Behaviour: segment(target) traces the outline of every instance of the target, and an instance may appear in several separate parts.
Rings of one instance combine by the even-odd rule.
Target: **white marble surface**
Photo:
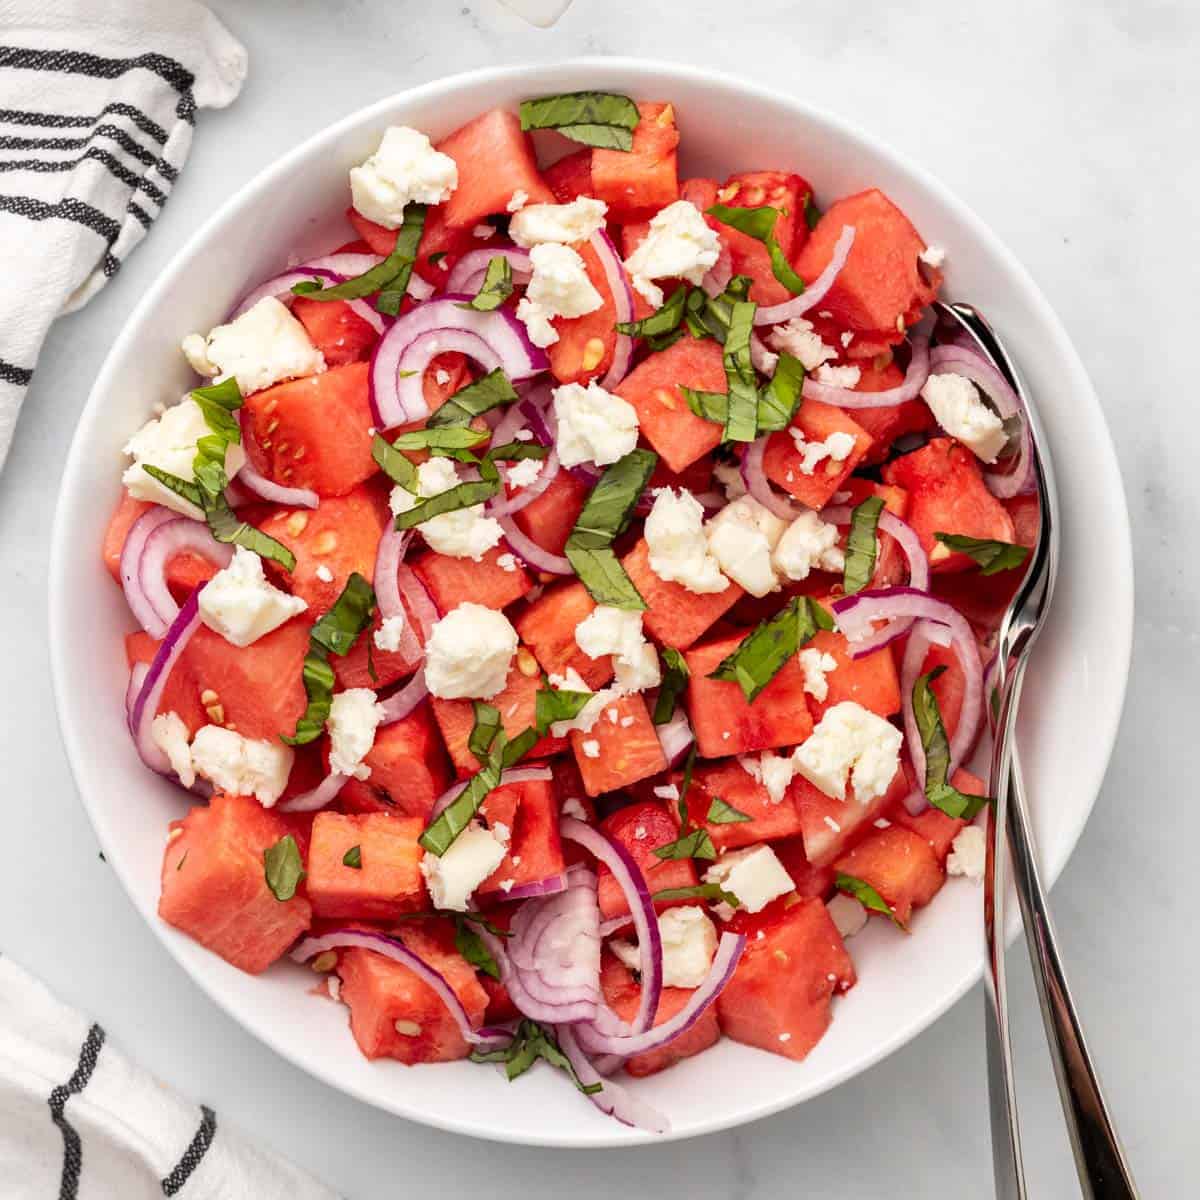
[[[489,0],[423,3],[380,0],[213,0],[251,52],[250,82],[232,110],[201,116],[192,162],[154,233],[100,298],[51,332],[0,488],[0,748],[7,775],[0,878],[0,946],[102,1022],[112,1037],[150,1068],[356,1199],[417,1194],[558,1197],[566,1186],[581,1200],[608,1195],[767,1198],[785,1189],[817,1196],[985,1196],[990,1186],[981,996],[978,989],[915,1043],[834,1093],[742,1131],[666,1148],[570,1154],[476,1143],[395,1120],[320,1086],[253,1041],[198,992],[143,925],[98,854],[60,748],[48,678],[43,597],[51,516],[71,428],[105,352],[137,297],[200,219],[264,163],[332,119],[404,86],[482,64],[618,53],[673,58],[744,74],[830,106],[935,170],[998,231],[1038,278],[1075,339],[1100,391],[1124,472],[1137,552],[1139,612],[1131,689],[1119,743],[1093,818],[1053,898],[1069,965],[1119,1122],[1146,1196],[1163,1195],[1194,1179],[1194,1125],[1200,1098],[1194,884],[1200,817],[1187,767],[1199,661],[1197,517],[1193,282],[1200,246],[1191,188],[1200,186],[1194,125],[1200,105],[1200,8],[1180,0],[1113,0],[1067,4],[860,0],[852,6],[715,0],[577,0],[555,29],[536,31]],[[1034,1196],[1073,1195],[1072,1174],[1024,963],[1015,955],[1018,1059]],[[1095,586],[1106,585],[1104,529],[1095,530]]]

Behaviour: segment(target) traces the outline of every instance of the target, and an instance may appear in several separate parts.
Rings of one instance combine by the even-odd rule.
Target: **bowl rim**
[[[1126,698],[1133,637],[1134,579],[1129,513],[1115,448],[1094,387],[1063,324],[1020,259],[958,195],[916,161],[896,151],[880,137],[802,97],[744,80],[728,72],[650,57],[588,55],[555,62],[529,62],[480,68],[447,76],[396,92],[355,110],[313,132],[240,186],[191,233],[133,308],[105,358],[81,411],[61,476],[52,530],[48,578],[51,676],[59,726],[75,785],[103,850],[109,849],[88,776],[70,697],[78,689],[56,632],[67,623],[67,585],[72,545],[67,513],[93,429],[102,418],[102,400],[127,346],[139,336],[147,315],[213,233],[247,200],[289,174],[323,145],[404,105],[436,99],[468,86],[577,71],[640,76],[646,83],[674,79],[720,88],[791,110],[832,137],[863,145],[953,213],[975,239],[998,255],[1033,306],[1032,318],[1071,368],[1071,389],[1091,403],[1106,471],[1118,484],[1118,524],[1107,528],[1111,619],[1108,655],[1119,663],[1120,695],[1106,726],[1095,730],[1105,752],[1094,761],[1094,777],[1083,791],[1089,796],[1042,865],[1048,887],[1060,876],[1093,810],[1113,751]],[[302,1071],[361,1101],[418,1123],[469,1136],[512,1144],[572,1149],[657,1145],[739,1127],[815,1098],[875,1065],[932,1025],[982,977],[983,953],[968,964],[953,987],[889,1037],[852,1056],[815,1085],[782,1090],[774,1099],[651,1137],[612,1122],[608,1134],[556,1136],[535,1131],[519,1136],[482,1127],[477,1122],[427,1113],[404,1103],[382,1104],[378,1097],[306,1058],[270,1030],[247,1025],[214,979],[194,972],[161,920],[147,919],[155,936],[185,973],[228,1016]],[[107,855],[135,909],[142,911],[133,879],[127,877],[119,854]],[[1011,945],[1019,931],[1019,913],[1012,911],[1008,939]]]

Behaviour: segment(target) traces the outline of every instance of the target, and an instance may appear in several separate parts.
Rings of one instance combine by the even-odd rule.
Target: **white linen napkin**
[[[60,1002],[12,961],[0,957],[0,1192],[6,1200],[143,1200],[177,1196],[184,1200],[337,1200],[336,1194],[276,1156],[258,1149],[227,1128],[207,1106],[195,1107],[128,1061],[106,1039],[103,1029]]]
[[[246,72],[246,50],[204,5],[185,0],[0,0],[0,297],[0,469],[7,455],[17,417],[47,330],[57,315],[79,308],[99,290],[148,231],[175,182],[189,151],[196,109],[226,106],[237,96]]]

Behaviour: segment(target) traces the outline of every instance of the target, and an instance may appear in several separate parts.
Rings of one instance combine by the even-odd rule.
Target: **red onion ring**
[[[876,392],[861,392],[821,383],[806,375],[802,388],[803,397],[850,410],[893,407],[918,397],[928,378],[930,358],[928,333],[916,332],[911,339],[911,357],[903,382],[893,388]]]
[[[552,449],[542,464],[538,476],[514,495],[505,497],[497,496],[488,501],[485,510],[487,515],[496,518],[509,517],[529,506],[548,489],[560,470],[560,466],[556,450]]]
[[[765,474],[764,461],[765,451],[770,434],[764,434],[749,445],[743,454],[740,466],[740,472],[748,493],[759,503],[774,515],[789,522],[797,518],[804,510],[776,492]]]
[[[140,565],[146,542],[153,531],[163,524],[179,519],[179,514],[163,506],[156,505],[147,509],[131,526],[126,536],[122,549],[119,566],[122,587],[129,607],[144,630],[150,624],[157,625],[165,619],[168,625],[170,621],[143,590],[140,581]]]
[[[514,284],[523,285],[528,283],[533,273],[529,250],[509,244],[502,244],[468,252],[460,258],[449,273],[445,282],[446,293],[475,294],[483,280],[491,260],[496,257],[504,257],[509,263]]]
[[[282,298],[287,304],[295,297],[291,289],[295,284],[313,281],[316,277],[328,284],[342,283],[342,277],[327,269],[302,267],[297,266],[263,281],[243,296],[227,316],[226,323],[234,321],[263,299],[270,297]]]
[[[539,880],[517,885],[507,892],[505,898],[510,901],[547,897],[563,892],[567,887],[567,877],[565,873],[559,873]]]
[[[804,314],[824,299],[845,264],[855,240],[855,227],[844,226],[834,246],[830,262],[802,294],[780,304],[758,308],[754,317],[754,325],[770,325],[784,322]]]
[[[574,571],[568,559],[564,556],[552,554],[537,544],[518,527],[510,515],[495,515],[504,535],[506,542],[514,553],[528,566],[536,570],[555,575],[572,575]]]
[[[411,540],[411,530],[397,531],[390,520],[381,538],[377,553],[373,581],[379,615],[382,620],[398,618],[403,622],[398,649],[407,663],[415,663],[421,660],[423,649],[404,608],[399,585],[399,571]]]
[[[702,278],[700,286],[707,296],[714,299],[724,292],[733,274],[731,254],[723,237],[720,242],[720,250],[717,260]],[[753,339],[751,344],[753,349]]]
[[[314,812],[324,808],[336,798],[349,778],[349,776],[335,772],[330,774],[315,788],[307,792],[294,796],[277,806],[277,811],[289,813],[306,812]]]
[[[407,563],[401,563],[397,570],[397,584],[406,610],[416,625],[418,635],[424,645],[431,637],[433,628],[439,618],[439,613],[425,586]]]
[[[380,703],[385,713],[379,723],[380,728],[400,720],[410,715],[429,693],[425,678],[424,669],[420,668],[404,687]]]
[[[620,257],[606,231],[602,228],[596,231],[588,241],[600,261],[613,302],[615,313],[615,323],[628,323],[634,319],[634,301],[633,294]],[[617,332],[613,360],[600,383],[601,388],[611,389],[621,382],[628,372],[633,354],[633,337]]]
[[[752,332],[750,338],[749,345],[751,360],[754,369],[765,376],[772,377],[778,364],[778,355],[767,347],[757,332]]]
[[[665,1133],[671,1129],[667,1118],[635,1096],[624,1086],[600,1075],[579,1044],[571,1026],[559,1026],[555,1029],[559,1045],[570,1062],[579,1081],[586,1087],[601,1084],[600,1090],[592,1092],[588,1097],[599,1110],[628,1126],[654,1133]]]
[[[694,740],[694,735],[682,704],[677,703],[676,709],[669,721],[656,727],[657,735],[669,768],[673,768],[683,759]]]
[[[289,955],[296,962],[303,963],[326,951],[348,948],[359,948],[375,952],[403,965],[435,991],[455,1020],[464,1039],[471,1044],[486,1048],[499,1048],[511,1041],[511,1034],[505,1030],[490,1028],[474,1028],[457,994],[444,977],[398,939],[377,931],[345,928],[316,937],[304,938]]]
[[[282,485],[259,473],[252,465],[251,449],[256,443],[251,423],[245,420],[245,408],[240,408],[236,414],[247,459],[238,472],[236,477],[243,486],[258,497],[269,502],[286,506],[313,509],[319,506],[319,497],[314,490]]]

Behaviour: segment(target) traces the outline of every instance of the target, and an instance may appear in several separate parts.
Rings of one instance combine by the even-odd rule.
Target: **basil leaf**
[[[706,214],[714,217],[719,221],[763,243],[767,249],[775,278],[792,293],[798,295],[804,291],[805,285],[803,280],[792,268],[774,235],[774,229],[780,212],[773,207],[741,208],[718,204],[708,209]]]
[[[521,103],[519,111],[522,131],[553,128],[572,140],[593,147],[626,151],[632,150],[633,131],[641,120],[637,106],[629,97],[619,94],[591,91],[581,91],[526,100]]]
[[[816,227],[822,217],[822,213],[816,205],[812,193],[806,193],[803,203],[803,213],[805,222],[811,232]]]
[[[536,710],[535,720],[537,733],[544,736],[555,722],[574,720],[592,698],[593,693],[545,688],[538,691],[536,698]]]
[[[536,1022],[525,1018],[520,1024],[508,1046],[498,1050],[486,1051],[473,1050],[469,1056],[471,1061],[478,1063],[499,1063],[505,1065],[505,1073],[510,1082],[523,1074],[539,1059],[563,1071],[582,1093],[592,1095],[602,1090],[603,1085],[600,1081],[586,1086],[582,1084],[569,1060],[562,1051],[552,1033]]]
[[[690,291],[685,307],[685,319],[693,335],[701,338],[710,336],[724,345],[733,316],[733,306],[737,303],[748,302],[748,294],[752,282],[748,276],[738,275],[731,278],[723,293],[716,297],[709,297],[699,288]]]
[[[499,482],[485,479],[478,481],[464,482],[436,495],[423,500],[410,510],[396,515],[394,524],[397,530],[413,528],[439,515],[471,507],[495,496],[499,490]]]
[[[501,754],[501,766],[506,769],[514,765],[524,757],[540,739],[538,731],[532,727],[528,727],[519,734],[508,741]]]
[[[727,393],[699,391],[682,385],[680,388],[692,412],[703,419],[723,426],[727,423],[729,411],[729,397]]]
[[[518,395],[502,369],[497,368],[477,381],[461,389],[444,402],[429,418],[426,424],[430,428],[469,424],[475,417],[494,408],[517,401]]]
[[[241,426],[234,414],[243,404],[243,398],[236,378],[231,376],[217,384],[192,390],[191,397],[200,409],[212,434],[197,441],[197,456],[194,467],[197,479],[202,481],[204,472],[212,466],[219,469],[223,478],[227,448],[232,444],[241,444]],[[219,492],[226,486],[227,480],[212,489]]]
[[[647,605],[611,548],[590,549],[573,546],[568,542],[564,552],[575,573],[596,603],[628,611],[644,611]]]
[[[577,124],[558,127],[558,132],[572,140],[581,144],[601,149],[607,149],[628,152],[632,150],[632,133],[624,128],[599,124]]]
[[[680,793],[677,803],[682,828],[687,826],[689,819],[687,803],[687,796],[691,786],[698,749],[694,740],[686,757],[680,789]]]
[[[651,900],[656,901],[665,901],[695,899],[701,899],[728,904],[732,908],[739,908],[740,902],[734,894],[723,889],[716,883],[701,884],[665,889],[652,893]]]
[[[753,330],[753,320],[757,305],[748,301],[737,301],[732,306],[729,326],[725,340],[724,363],[728,384],[728,412],[725,429],[725,440],[739,442],[752,442],[756,438],[758,401],[757,378],[752,364],[750,352],[750,337]]]
[[[265,879],[270,890],[278,901],[285,902],[293,898],[299,884],[306,875],[294,835],[287,834],[272,846],[266,849],[263,854]]]
[[[706,823],[711,824],[739,823],[749,821],[753,818],[737,809],[720,798],[713,796],[706,818]]]
[[[305,711],[298,720],[292,735],[280,734],[280,739],[287,745],[304,745],[313,742],[323,734],[325,723],[330,714],[335,675],[324,651],[310,646],[302,666],[302,679],[307,699]]]
[[[862,880],[841,872],[836,875],[835,888],[854,897],[867,909],[887,916],[900,928],[907,932],[907,928],[898,918],[895,913],[874,887]]]
[[[508,739],[501,730],[492,744],[490,759],[469,781],[459,794],[425,830],[419,838],[420,843],[426,851],[439,857],[445,853],[475,816],[487,795],[498,786],[502,768],[501,756]]]
[[[184,479],[151,464],[143,463],[141,468],[154,479],[168,488],[198,508],[203,508],[203,498],[199,484]]]
[[[289,573],[294,570],[296,563],[294,553],[284,545],[255,527],[237,517],[221,492],[212,494],[205,491],[204,513],[210,532],[215,540],[227,544],[236,544],[257,554],[262,558],[277,562]]]
[[[455,916],[455,946],[457,950],[467,962],[478,970],[498,981],[500,977],[499,967],[477,931],[461,916]]]
[[[930,684],[946,670],[944,664],[919,677],[913,685],[912,698],[914,715],[925,754],[925,770],[924,793],[931,804],[954,819],[972,820],[989,801],[988,797],[966,794],[953,787],[949,782],[950,748],[937,697]]]
[[[616,329],[619,333],[634,337],[659,337],[677,330],[683,318],[688,292],[687,287],[679,287],[654,313],[638,321],[616,323]]]
[[[489,449],[485,457],[489,462],[502,461],[508,461],[513,462],[534,459],[541,460],[547,458],[549,453],[549,448],[535,443],[518,442],[514,441]]]
[[[685,330],[681,327],[667,333],[647,337],[645,341],[648,348],[655,353],[665,350],[671,346],[684,335]]]
[[[843,586],[846,596],[859,592],[868,585],[874,573],[877,552],[876,531],[880,515],[884,507],[882,497],[870,496],[853,509],[845,557]]]
[[[655,857],[665,860],[697,859],[715,860],[717,856],[715,847],[708,832],[702,828],[695,828],[673,841],[654,850]]]
[[[653,724],[658,725],[664,724],[672,718],[679,700],[686,688],[691,673],[682,652],[670,646],[662,648],[661,657],[664,666],[660,688],[653,713]]]
[[[484,279],[478,292],[472,300],[459,304],[460,308],[484,312],[492,311],[500,306],[513,292],[513,283],[510,262],[502,254],[491,258],[486,269]]]
[[[413,494],[417,495],[419,479],[416,466],[402,453],[391,445],[377,432],[372,439],[372,457],[376,463],[393,482]]]
[[[752,703],[783,667],[820,629],[828,627],[829,615],[809,597],[796,597],[777,615],[761,623],[708,677],[738,683],[747,701]]]
[[[482,765],[486,765],[490,749],[497,735],[502,728],[499,710],[495,707],[482,701],[476,700],[473,705],[474,717],[474,724],[468,740],[468,747],[471,752]]]
[[[773,376],[758,393],[757,418],[757,430],[758,434],[783,431],[789,427],[800,405],[805,369],[801,361],[784,351],[780,356]]]
[[[967,554],[982,567],[981,574],[987,576],[1021,566],[1029,556],[1030,551],[1027,547],[992,539],[978,539],[969,536],[935,532],[934,538],[951,550]]]
[[[350,848],[343,857],[342,861],[343,865],[356,870],[362,870],[361,846],[357,845]]]
[[[476,430],[467,426],[430,427],[399,435],[391,445],[398,451],[437,450],[454,450],[469,449],[488,440],[490,435],[488,430]]]

